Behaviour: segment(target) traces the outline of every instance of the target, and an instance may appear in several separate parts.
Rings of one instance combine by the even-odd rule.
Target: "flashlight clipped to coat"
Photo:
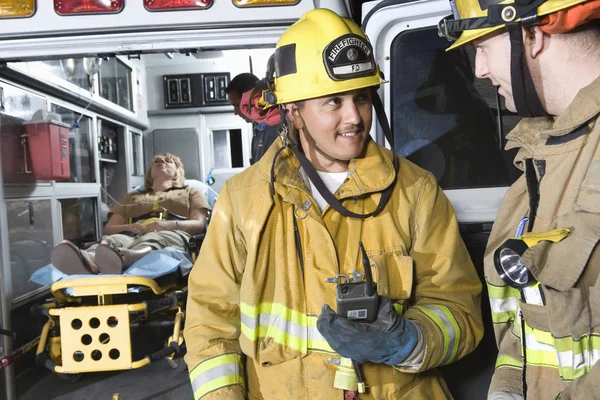
[[[507,240],[494,252],[494,265],[497,272],[500,277],[510,287],[521,290],[522,299],[528,304],[545,305],[545,298],[543,292],[522,259],[524,252],[542,241],[549,241],[555,243],[561,241],[569,235],[570,229],[566,228],[562,228],[541,232],[529,232],[521,235],[522,232],[521,225],[515,237]]]

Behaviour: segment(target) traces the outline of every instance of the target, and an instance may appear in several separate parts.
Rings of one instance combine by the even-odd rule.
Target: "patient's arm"
[[[143,234],[146,228],[142,225],[137,223],[131,224],[127,224],[125,219],[122,215],[114,213],[110,218],[104,228],[104,235],[110,235],[119,233],[125,231],[133,232],[139,235]]]
[[[210,208],[209,204],[202,192],[196,189],[192,188],[189,193],[190,193],[189,201],[190,207],[190,211],[188,216],[188,220],[182,221],[168,221],[173,223],[170,229],[182,230],[192,235],[196,235],[204,233],[206,230],[208,211]]]
[[[145,226],[138,223],[128,224],[122,209],[131,203],[130,195],[124,200],[122,205],[117,206],[114,213],[107,223],[104,229],[104,234],[109,235],[119,233],[125,231],[133,232],[139,235],[151,232],[155,232],[167,230],[179,230],[184,231],[191,235],[197,235],[205,232],[206,228],[207,218],[210,207],[204,195],[198,190],[192,188],[190,191],[189,203],[190,211],[187,220],[182,221],[170,220],[162,220],[149,224]]]
[[[183,230],[192,235],[203,234],[206,230],[206,226],[208,215],[208,209],[204,208],[199,208],[190,212],[190,218],[185,221],[178,221],[183,228]]]
[[[205,232],[208,213],[208,211],[205,207],[190,211],[190,215],[188,220],[164,220],[155,222],[145,227],[145,233],[166,230],[179,230],[184,231],[192,235],[200,234]]]

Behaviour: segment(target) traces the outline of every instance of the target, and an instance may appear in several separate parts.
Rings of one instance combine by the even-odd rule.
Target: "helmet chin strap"
[[[528,67],[524,51],[522,27],[521,23],[510,23],[505,25],[510,35],[511,51],[511,82],[513,95],[517,112],[520,116],[529,118],[536,117],[546,117],[550,116],[544,108],[534,85],[532,77]]]

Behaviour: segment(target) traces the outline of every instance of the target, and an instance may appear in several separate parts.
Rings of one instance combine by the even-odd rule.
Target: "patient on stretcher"
[[[179,157],[169,153],[155,156],[145,176],[145,189],[140,192],[130,193],[115,209],[104,229],[104,235],[100,243],[91,246],[85,250],[81,250],[71,242],[65,241],[54,248],[51,255],[51,262],[57,269],[66,274],[120,274],[124,269],[152,251],[170,247],[187,252],[190,237],[205,232],[209,208],[209,203],[200,190],[185,185],[184,167]]]

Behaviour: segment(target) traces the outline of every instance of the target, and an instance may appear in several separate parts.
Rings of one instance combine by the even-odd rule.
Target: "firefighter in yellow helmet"
[[[485,256],[485,272],[499,353],[488,399],[600,399],[600,246],[600,126],[597,122],[600,114],[600,0],[525,0],[515,1],[457,0],[451,2],[454,15],[439,22],[440,34],[455,41],[450,49],[470,43],[476,47],[476,76],[491,80],[505,100],[507,108],[525,117],[508,136],[507,149],[519,148],[514,164],[525,172],[506,193],[492,230]]]
[[[327,9],[315,9],[305,14],[280,37],[273,59],[274,76],[260,101],[268,110],[284,115],[281,139],[275,142],[259,162],[227,181],[220,193],[200,255],[190,275],[185,334],[188,351],[186,357],[195,399],[448,399],[452,397],[435,367],[457,361],[476,347],[483,334],[480,307],[481,284],[462,241],[454,211],[432,175],[370,140],[374,90],[382,83],[370,43],[357,25]]]

